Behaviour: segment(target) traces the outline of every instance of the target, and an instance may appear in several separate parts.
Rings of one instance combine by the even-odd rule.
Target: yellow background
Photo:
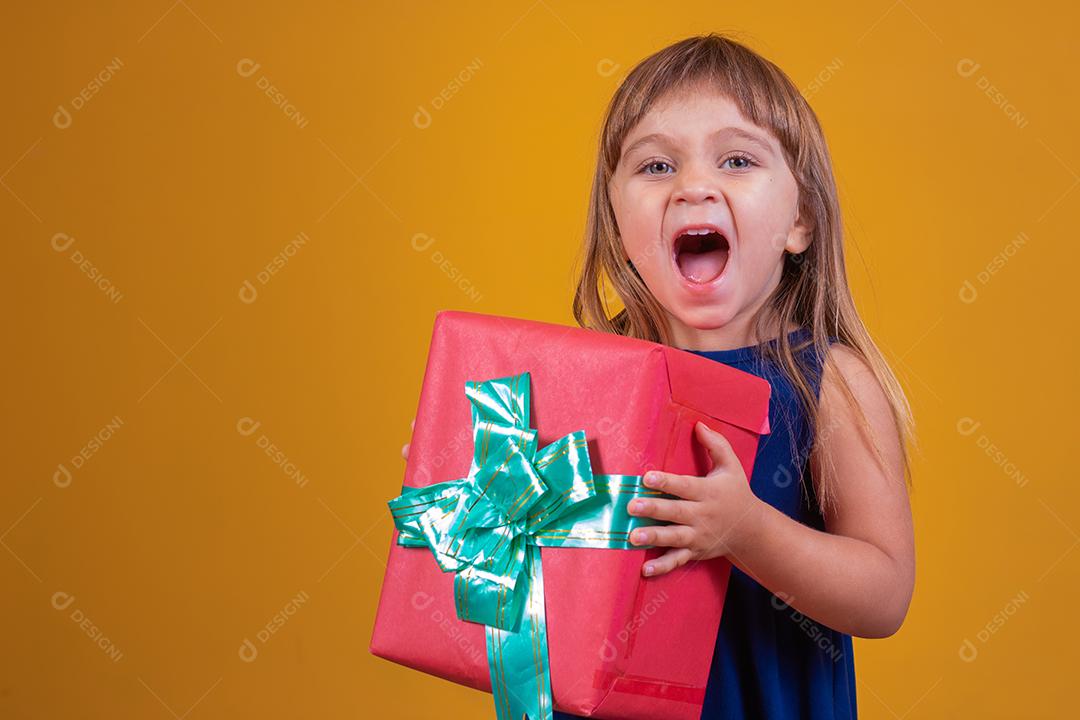
[[[859,706],[864,718],[1058,717],[1075,703],[1080,514],[1075,466],[1075,237],[1080,160],[1076,127],[1076,12],[1034,4],[933,3],[922,0],[760,6],[706,2],[346,3],[161,2],[6,6],[0,26],[7,95],[0,146],[0,211],[6,240],[5,457],[12,459],[0,501],[0,577],[4,590],[0,715],[6,718],[492,717],[491,697],[391,664],[367,652],[391,528],[385,502],[398,491],[434,312],[453,308],[571,323],[570,295],[601,114],[620,78],[643,56],[692,33],[730,31],[780,65],[809,96],[830,138],[849,236],[850,273],[860,308],[910,391],[922,440],[914,471],[919,579],[902,631],[888,640],[855,640]],[[246,640],[258,651],[251,663],[240,657]],[[240,299],[247,282],[258,291],[253,303]],[[112,656],[89,635],[107,637]],[[423,106],[431,124],[413,122]]]

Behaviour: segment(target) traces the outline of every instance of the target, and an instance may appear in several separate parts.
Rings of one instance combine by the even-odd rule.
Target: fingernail
[[[639,500],[635,500],[630,503],[628,508],[630,511],[635,513],[641,511],[643,507],[643,502]]]
[[[648,535],[646,531],[642,530],[638,530],[633,533],[633,538],[632,538],[635,543],[646,543],[648,540]]]
[[[644,484],[649,487],[654,486],[657,480],[657,476],[654,472],[649,472],[645,474],[643,480]]]
[[[651,576],[654,572],[655,569],[653,565],[646,565],[644,568],[644,574],[647,576]]]

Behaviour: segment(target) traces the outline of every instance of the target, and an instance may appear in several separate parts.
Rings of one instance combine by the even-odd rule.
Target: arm
[[[631,541],[672,547],[666,555],[648,562],[642,572],[658,576],[688,562],[723,555],[797,611],[835,630],[863,637],[886,637],[899,630],[907,611],[914,587],[914,545],[911,514],[894,420],[886,396],[869,369],[855,353],[840,346],[833,346],[823,372],[820,396],[819,446],[812,469],[816,483],[830,482],[834,502],[823,510],[827,532],[818,531],[788,517],[754,495],[728,442],[719,434],[699,425],[699,438],[711,454],[715,468],[704,478],[657,472],[647,473],[645,483],[680,497],[674,500],[634,500],[629,512],[669,521],[675,524],[635,531]],[[870,442],[837,382],[842,373],[881,447],[881,461],[875,455]]]
[[[895,424],[886,397],[868,367],[850,349],[834,345],[824,369],[821,388],[819,454],[812,468],[816,482],[831,482],[835,501],[825,514],[826,533],[798,523],[761,500],[747,517],[747,526],[736,534],[729,560],[798,611],[833,629],[863,637],[886,637],[896,632],[903,622],[913,593],[915,564],[912,519]],[[875,457],[868,437],[859,428],[857,414],[844,397],[835,375],[844,374],[880,446],[884,464]]]

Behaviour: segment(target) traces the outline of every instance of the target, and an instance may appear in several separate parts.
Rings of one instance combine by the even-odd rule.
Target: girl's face
[[[749,323],[781,279],[784,252],[801,253],[810,244],[809,231],[798,218],[798,188],[774,135],[746,120],[731,100],[715,91],[677,92],[663,97],[628,134],[622,146],[620,160],[608,188],[624,250],[653,295],[666,311],[675,345],[690,349],[725,349],[752,344]]]

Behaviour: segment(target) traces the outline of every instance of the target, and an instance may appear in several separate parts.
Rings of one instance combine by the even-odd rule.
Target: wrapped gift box
[[[709,456],[693,434],[698,420],[726,436],[750,478],[759,436],[768,432],[769,384],[761,378],[675,348],[591,330],[466,312],[444,311],[437,314],[404,479],[405,488],[422,487],[467,476],[473,456],[473,435],[465,383],[528,372],[532,378],[530,427],[536,428],[541,446],[574,431],[584,430],[593,470],[598,474],[641,475],[651,469],[703,476],[710,470]],[[599,718],[690,720],[700,715],[730,570],[724,557],[689,565],[655,579],[641,575],[643,562],[666,551],[661,548],[608,549],[543,547],[541,554],[552,694],[557,710]],[[394,530],[370,648],[376,656],[487,692],[492,690],[484,625],[457,619],[453,572],[441,572],[429,549],[399,545]]]

